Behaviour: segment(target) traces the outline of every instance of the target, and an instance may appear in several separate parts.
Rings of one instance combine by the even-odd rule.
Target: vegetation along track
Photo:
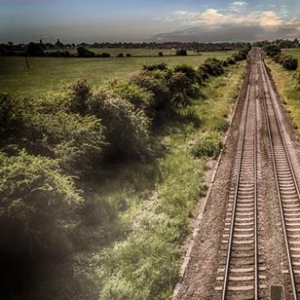
[[[260,232],[260,219],[263,197],[260,193],[259,186],[263,184],[260,179],[261,166],[259,118],[264,119],[267,130],[276,189],[286,252],[284,265],[287,267],[282,271],[286,277],[284,281],[286,299],[300,299],[300,195],[296,176],[290,156],[287,144],[280,122],[279,114],[276,104],[276,96],[269,78],[261,53],[258,48],[253,48],[249,55],[250,65],[250,73],[243,113],[243,121],[240,125],[240,135],[238,143],[236,161],[227,207],[219,253],[219,263],[217,272],[214,299],[269,299],[265,271],[267,267],[263,255],[263,239]]]

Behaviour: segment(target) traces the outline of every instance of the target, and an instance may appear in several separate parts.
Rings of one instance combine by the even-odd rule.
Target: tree
[[[83,47],[78,47],[77,49],[78,57],[95,57],[95,53]]]
[[[45,54],[43,49],[41,45],[36,43],[30,42],[27,47],[27,48],[26,54],[29,56],[35,56],[39,57],[40,56],[44,56]]]
[[[176,51],[176,55],[179,56],[187,56],[188,54],[187,55],[187,50],[185,49],[177,49]]]

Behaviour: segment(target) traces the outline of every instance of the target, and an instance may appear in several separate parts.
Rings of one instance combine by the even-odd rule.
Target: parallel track
[[[287,292],[291,298],[295,300],[299,298],[300,290],[300,242],[300,195],[297,180],[288,149],[280,123],[279,116],[275,106],[276,102],[276,97],[264,64],[261,60],[260,64],[261,80],[263,85],[262,96],[263,103],[270,144],[271,154],[276,186],[278,197],[286,251],[289,277],[290,277],[290,287],[287,288]]]
[[[258,299],[258,244],[257,209],[258,205],[257,188],[257,135],[256,112],[257,114],[256,98],[252,96],[256,93],[256,70],[257,66],[253,65],[251,71],[245,104],[245,108],[243,118],[244,122],[242,125],[238,148],[238,153],[236,173],[234,185],[232,188],[227,210],[226,218],[223,236],[223,249],[226,253],[226,258],[225,263],[220,265],[217,281],[221,284],[222,282],[222,287],[218,286],[216,290],[221,292],[220,298],[223,300],[228,299]]]
[[[262,111],[262,117],[265,121],[268,137],[278,201],[281,218],[287,261],[288,282],[286,288],[286,299],[298,300],[300,293],[300,194],[296,176],[285,139],[283,130],[281,127],[276,96],[259,49],[255,48],[250,53],[251,68],[249,78],[246,98],[244,103],[243,122],[240,129],[240,136],[238,144],[236,166],[233,183],[227,206],[226,220],[225,220],[217,279],[216,294],[216,299],[229,300],[261,299],[268,296],[265,288],[263,271],[265,270],[264,261],[259,254],[259,196],[258,185],[262,183],[258,182],[258,169],[260,132],[257,127],[257,120],[258,104]]]

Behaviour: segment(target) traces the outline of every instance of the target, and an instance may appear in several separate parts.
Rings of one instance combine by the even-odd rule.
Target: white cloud
[[[250,25],[248,26],[258,25],[265,28],[276,28],[282,25],[283,21],[281,17],[276,12],[272,10],[264,11],[255,11],[248,14],[238,14],[231,12],[225,13],[213,8],[209,8],[202,12],[178,11],[174,12],[167,17],[168,21],[179,22],[183,25],[188,25],[192,26],[199,25],[213,28],[218,27],[225,25]],[[245,2],[238,1],[233,3],[239,3],[240,6],[243,6]]]
[[[240,13],[246,10],[248,3],[244,1],[236,1],[232,3],[231,3],[229,7],[229,11],[231,11],[235,13]]]

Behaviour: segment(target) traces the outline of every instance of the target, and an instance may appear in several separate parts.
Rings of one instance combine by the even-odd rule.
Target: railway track
[[[271,153],[276,186],[280,210],[282,226],[286,250],[288,268],[283,272],[288,274],[290,283],[286,290],[287,298],[296,300],[300,298],[300,195],[297,180],[288,149],[280,123],[279,117],[275,105],[276,97],[264,64],[261,60],[260,64],[261,74],[261,81],[263,85],[262,96],[266,122],[269,136]]]
[[[258,254],[258,206],[257,183],[257,155],[258,151],[257,114],[256,87],[257,78],[256,73],[257,66],[254,63],[251,67],[243,117],[244,122],[241,126],[236,165],[236,170],[227,208],[221,251],[220,255],[223,259],[220,264],[217,277],[218,285],[215,290],[219,293],[218,298],[223,300],[228,299],[258,299],[258,273],[259,269]]]
[[[228,202],[219,256],[219,265],[216,282],[214,299],[226,300],[231,299],[239,300],[254,299],[271,299],[267,287],[265,274],[266,266],[261,248],[260,229],[260,201],[262,201],[259,191],[260,179],[260,133],[258,120],[263,120],[268,135],[270,155],[272,162],[278,202],[281,218],[283,236],[286,252],[286,266],[283,272],[287,276],[285,290],[286,299],[300,299],[300,194],[296,176],[281,126],[278,109],[276,105],[276,96],[259,49],[255,48],[250,53],[251,64],[246,97],[244,104],[243,122],[240,126],[240,135],[238,143],[237,156],[232,185]]]

